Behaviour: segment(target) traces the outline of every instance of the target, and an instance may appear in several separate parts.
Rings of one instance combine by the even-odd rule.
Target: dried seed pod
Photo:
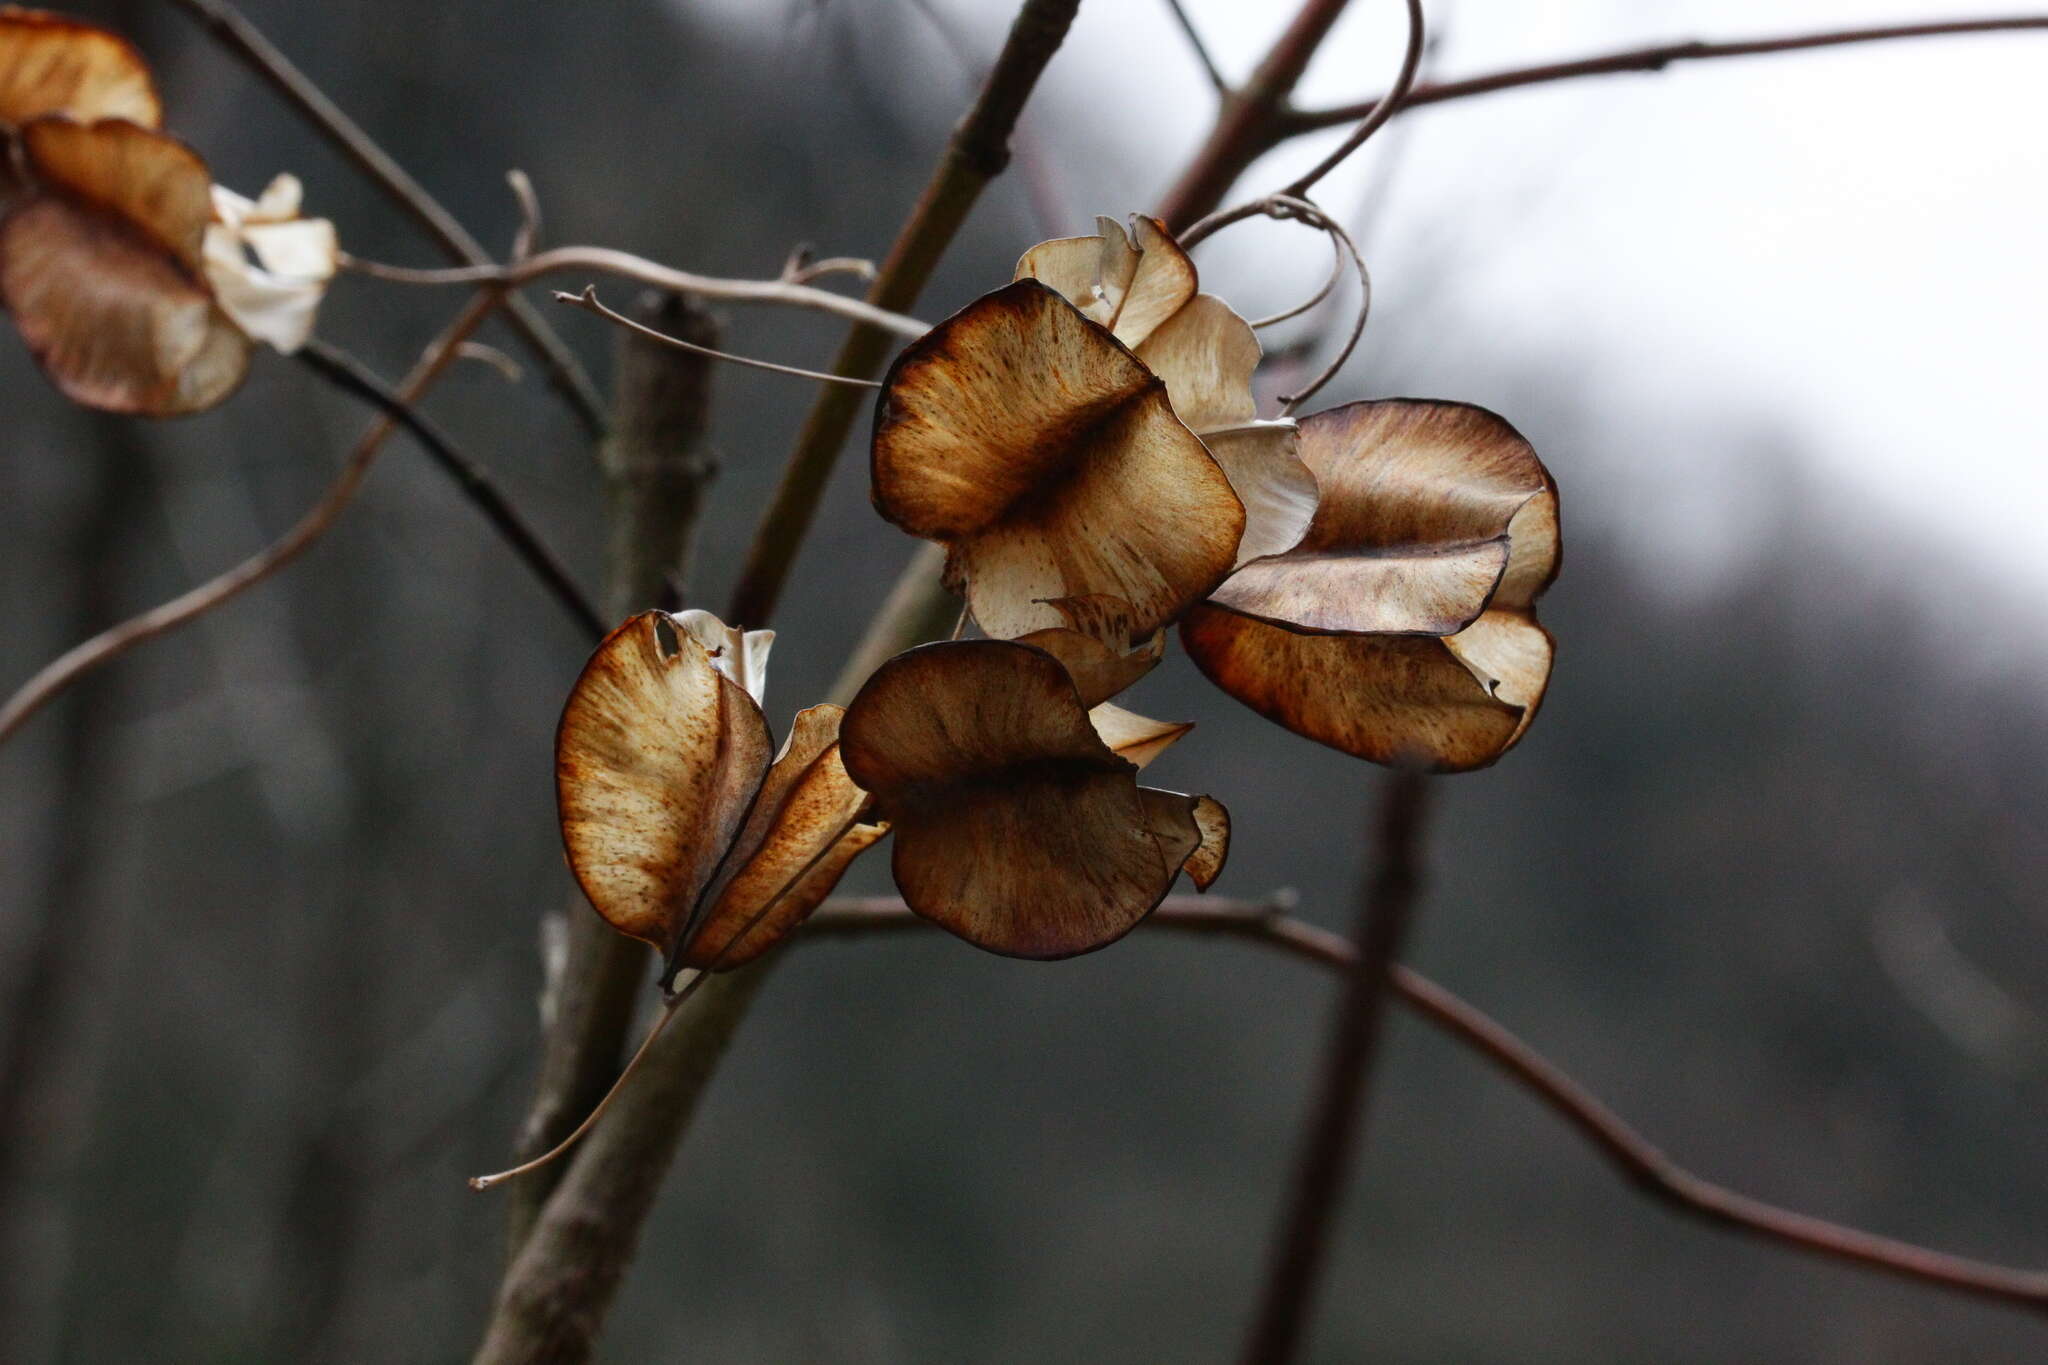
[[[891,659],[869,679],[848,710],[841,733],[846,767],[896,832],[891,871],[912,910],[986,950],[1012,956],[1055,960],[1100,948],[1127,933],[1159,903],[1186,861],[1205,845],[1193,798],[1138,787],[1135,767],[1112,751],[1095,730],[1065,667],[1042,650],[1010,641],[982,640],[926,645]]]
[[[0,297],[32,354],[61,392],[84,406],[160,417],[200,411],[228,397],[246,373],[250,341],[218,304],[202,270],[201,244],[213,211],[205,162],[178,140],[121,119],[82,123],[47,117],[21,128],[22,151],[35,188],[0,221]]]
[[[1243,567],[1182,625],[1182,641],[1199,668],[1225,691],[1295,732],[1379,763],[1417,762],[1445,772],[1486,766],[1520,738],[1541,701],[1553,656],[1552,640],[1535,619],[1534,601],[1556,575],[1559,552],[1556,487],[1532,449],[1505,421],[1481,409],[1457,403],[1387,400],[1349,405],[1302,420],[1300,451],[1322,486],[1317,516],[1297,550]]]

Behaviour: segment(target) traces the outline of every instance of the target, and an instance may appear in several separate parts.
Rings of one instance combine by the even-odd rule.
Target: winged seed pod
[[[22,126],[19,139],[32,188],[0,222],[0,296],[31,353],[61,392],[82,405],[123,413],[164,417],[200,411],[226,399],[247,372],[252,337],[290,348],[302,342],[335,261],[332,227],[324,222],[295,222],[297,184],[286,177],[256,206],[222,191],[218,200],[205,163],[182,142],[121,118],[84,123],[48,116]],[[247,261],[244,242],[264,256],[264,268]],[[217,219],[217,205],[235,216],[231,223]],[[300,280],[285,279],[285,269],[306,272]]]
[[[1228,846],[1228,815],[1216,801],[1138,786],[1135,765],[1105,744],[1064,665],[1042,649],[1012,641],[978,640],[925,645],[892,658],[872,675],[848,708],[841,731],[845,768],[896,832],[891,872],[910,909],[985,950],[1016,957],[1056,960],[1101,948],[1129,932],[1154,909],[1183,869],[1204,889],[1220,871]],[[1130,715],[1110,707],[1110,726]]]
[[[1044,242],[1024,255],[1013,283],[970,304],[903,351],[885,381],[872,444],[873,499],[882,516],[906,531],[947,545],[949,581],[964,591],[977,622],[992,636],[1014,638],[1063,624],[1056,600],[1106,595],[1128,603],[1134,638],[1151,633],[1209,594],[1239,562],[1291,546],[1313,513],[1315,482],[1293,453],[1293,423],[1257,423],[1249,383],[1261,352],[1249,326],[1217,298],[1199,293],[1195,267],[1158,223],[1140,217],[1135,240],[1106,218],[1097,236]]]
[[[572,871],[595,910],[615,928],[661,950],[671,977],[678,966],[736,968],[766,952],[823,901],[853,858],[881,837],[887,826],[860,822],[868,796],[851,783],[839,755],[840,707],[819,705],[799,713],[780,754],[772,759],[769,727],[759,705],[771,632],[741,633],[702,611],[642,613],[613,631],[592,656],[568,697],[557,734],[557,795],[564,846]]]
[[[1535,618],[1534,601],[1554,578],[1560,563],[1556,487],[1534,450],[1507,422],[1483,409],[1459,403],[1396,399],[1345,405],[1301,420],[1299,451],[1321,485],[1321,501],[1307,534],[1291,552],[1243,567],[1182,622],[1182,642],[1197,666],[1224,691],[1296,733],[1374,762],[1424,764],[1440,772],[1487,766],[1521,738],[1542,700],[1553,657],[1553,641]]]
[[[103,28],[53,13],[0,5],[0,135],[10,135],[29,122],[48,115],[63,115],[83,121],[118,117],[152,129],[161,124],[161,104],[147,63],[128,40]]]

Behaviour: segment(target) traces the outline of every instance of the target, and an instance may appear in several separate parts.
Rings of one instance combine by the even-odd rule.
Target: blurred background
[[[1495,770],[1444,781],[1414,961],[1527,1037],[1698,1172],[1794,1207],[1986,1259],[2048,1265],[2047,764],[2048,576],[2034,526],[2047,493],[2044,38],[1953,38],[1687,66],[1483,97],[1403,116],[1320,195],[1360,233],[1378,288],[1368,339],[1325,401],[1394,394],[1464,398],[1500,410],[1536,443],[1565,491],[1566,571],[1543,605],[1561,656],[1542,722]],[[449,1361],[468,1357],[496,1280],[503,1204],[462,1179],[502,1165],[532,1080],[540,923],[572,897],[552,821],[551,729],[586,644],[439,475],[401,443],[333,534],[282,578],[96,676],[0,751],[0,1186],[8,1361]],[[994,960],[937,933],[789,949],[737,1042],[666,1189],[606,1340],[610,1361],[1210,1361],[1232,1353],[1254,1298],[1333,994],[1325,974],[1250,946],[1139,933],[1102,954],[1054,966]],[[249,5],[250,15],[487,242],[513,231],[507,167],[534,177],[554,241],[612,244],[710,274],[772,276],[792,246],[880,256],[1009,18],[995,0],[620,0],[591,4]],[[2039,1321],[1686,1224],[1631,1192],[1545,1113],[1413,1020],[1398,1017],[1312,1348],[1317,1361],[2010,1361],[2040,1357]],[[0,349],[0,678],[9,688],[67,645],[240,559],[314,501],[365,415],[274,356],[222,410],[158,426],[83,415],[49,390],[10,333]],[[1210,120],[1208,88],[1162,2],[1091,0],[1025,118],[1017,168],[989,192],[917,312],[935,319],[999,282],[1028,243],[1154,204]],[[1161,785],[1217,792],[1238,823],[1223,895],[1296,887],[1307,918],[1347,923],[1377,771],[1269,727],[1173,660],[1130,698],[1143,713],[1201,723],[1158,768]],[[169,4],[80,2],[77,11],[131,32],[156,64],[174,126],[245,192],[290,168],[357,255],[439,265],[408,224]],[[1428,72],[1450,77],[1653,41],[1964,16],[1946,0],[1437,0]],[[463,365],[428,405],[597,582],[602,512],[590,449],[540,384]],[[858,455],[846,459],[781,620],[768,708],[776,725],[822,692],[910,545],[871,516]],[[803,381],[727,368],[718,375],[712,439],[722,463],[690,590],[719,603],[811,393]],[[1328,255],[1300,230],[1246,225],[1203,248],[1205,283],[1256,316],[1311,292]],[[320,331],[395,376],[456,304],[451,294],[343,278]],[[1308,77],[1305,103],[1364,98],[1397,63],[1399,6],[1359,3]],[[838,332],[818,316],[729,311],[735,350],[822,365]],[[1227,72],[1247,71],[1289,7],[1190,0]],[[555,321],[602,376],[611,339],[566,309]],[[1268,189],[1327,144],[1310,141],[1253,169],[1245,189]],[[1345,318],[1343,300],[1266,340],[1311,342]],[[878,858],[847,889],[886,890]]]

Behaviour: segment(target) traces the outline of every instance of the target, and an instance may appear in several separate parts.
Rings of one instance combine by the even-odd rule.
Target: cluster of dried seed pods
[[[766,647],[700,613],[635,618],[600,647],[565,710],[559,750],[561,809],[570,860],[594,905],[614,926],[658,945],[676,967],[720,968],[751,960],[802,921],[860,852],[893,830],[892,875],[910,908],[987,951],[1050,960],[1104,947],[1141,922],[1183,872],[1205,890],[1227,856],[1229,816],[1215,799],[1140,787],[1137,771],[1190,728],[1137,716],[1110,701],[1160,662],[1173,623],[1199,668],[1228,693],[1295,732],[1370,760],[1454,771],[1488,765],[1520,737],[1542,699],[1553,649],[1533,610],[1558,564],[1556,487],[1528,444],[1497,416],[1463,404],[1406,400],[1354,403],[1300,420],[1258,421],[1251,387],[1261,351],[1251,326],[1200,286],[1194,264],[1156,221],[1034,246],[1011,284],[972,303],[903,351],[882,387],[871,450],[873,501],[885,520],[947,548],[947,577],[988,637],[920,646],[883,664],[846,708],[812,707],[772,766],[758,688],[740,685]]]
[[[29,350],[59,390],[83,406],[162,417],[204,410],[232,394],[246,372],[252,346],[260,341],[288,351],[302,345],[339,256],[331,223],[299,218],[299,182],[282,175],[254,202],[216,186],[199,154],[161,129],[162,109],[148,66],[120,36],[61,15],[0,7],[0,204],[0,298]]]

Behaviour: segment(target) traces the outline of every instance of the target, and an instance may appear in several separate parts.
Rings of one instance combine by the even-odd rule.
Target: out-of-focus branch
[[[1397,964],[1388,978],[1393,995],[1420,1018],[1467,1047],[1568,1124],[1637,1189],[1682,1214],[1792,1248],[1913,1281],[2038,1311],[2048,1311],[2048,1273],[2002,1266],[1951,1255],[1777,1207],[1716,1184],[1686,1170],[1559,1067],[1490,1016],[1419,972]],[[1345,937],[1288,915],[1286,901],[1231,901],[1195,896],[1170,896],[1144,924],[1149,929],[1245,939],[1339,971],[1352,971],[1358,952]],[[893,897],[831,898],[806,924],[796,941],[926,929],[931,926]]]
[[[600,638],[608,626],[559,558],[501,490],[483,466],[462,452],[437,425],[400,397],[397,391],[348,353],[314,337],[295,356],[319,376],[376,407],[399,422],[476,507],[545,588],[586,633]]]
[[[1549,64],[1517,68],[1459,80],[1418,84],[1397,102],[1397,111],[1520,87],[1588,76],[1659,71],[1677,62],[1774,54],[1881,41],[1998,32],[2048,29],[2048,14],[1868,27],[1780,37],[1719,42],[1689,41],[1649,46]],[[1380,101],[1372,100],[1325,109],[1287,111],[1279,121],[1286,136],[1353,121],[1366,115]]]
[[[108,629],[61,655],[22,685],[0,709],[0,743],[4,741],[46,703],[80,677],[151,638],[166,633],[219,606],[283,568],[319,539],[349,504],[400,421],[387,411],[364,433],[319,501],[282,537],[236,566],[170,601]],[[460,346],[501,302],[501,290],[484,290],[471,300],[433,343],[396,393],[401,405],[412,406],[458,355]]]
[[[345,159],[355,165],[440,246],[450,258],[467,265],[489,264],[491,255],[451,214],[228,0],[174,0],[232,53],[283,96]],[[592,436],[603,435],[603,404],[596,389],[559,336],[530,304],[515,297],[505,301],[510,323],[547,374],[549,381]]]
[[[955,129],[942,156],[884,262],[867,297],[873,307],[897,312],[912,307],[985,186],[1008,166],[1010,137],[1028,98],[1071,25],[1080,0],[1025,0],[976,100]],[[814,403],[751,546],[725,619],[732,623],[758,629],[771,618],[837,458],[864,398],[859,392],[837,387],[823,391]],[[874,378],[888,352],[888,336],[873,325],[860,325],[849,333],[830,370],[849,378]]]
[[[611,435],[599,450],[608,503],[609,554],[607,618],[616,622],[645,608],[679,606],[686,562],[707,487],[717,468],[707,443],[712,365],[698,355],[666,348],[631,332],[621,332],[617,343]],[[567,912],[562,958],[549,967],[544,1040],[534,1095],[514,1146],[521,1163],[552,1148],[597,1104],[616,1078],[632,1023],[650,976],[648,951],[642,943],[616,933],[578,897]],[[649,293],[636,304],[636,322],[705,346],[718,341],[718,327],[708,312],[680,294]],[[514,1264],[567,1166],[557,1164],[514,1184],[508,1194],[508,1264]]]
[[[1376,823],[1376,865],[1361,894],[1352,956],[1327,1049],[1314,1110],[1307,1123],[1258,1311],[1241,1357],[1249,1365],[1285,1365],[1301,1353],[1328,1250],[1363,1130],[1365,1104],[1383,1030],[1391,971],[1404,944],[1421,882],[1421,842],[1427,810],[1428,778],[1416,770],[1399,770],[1390,779]]]

